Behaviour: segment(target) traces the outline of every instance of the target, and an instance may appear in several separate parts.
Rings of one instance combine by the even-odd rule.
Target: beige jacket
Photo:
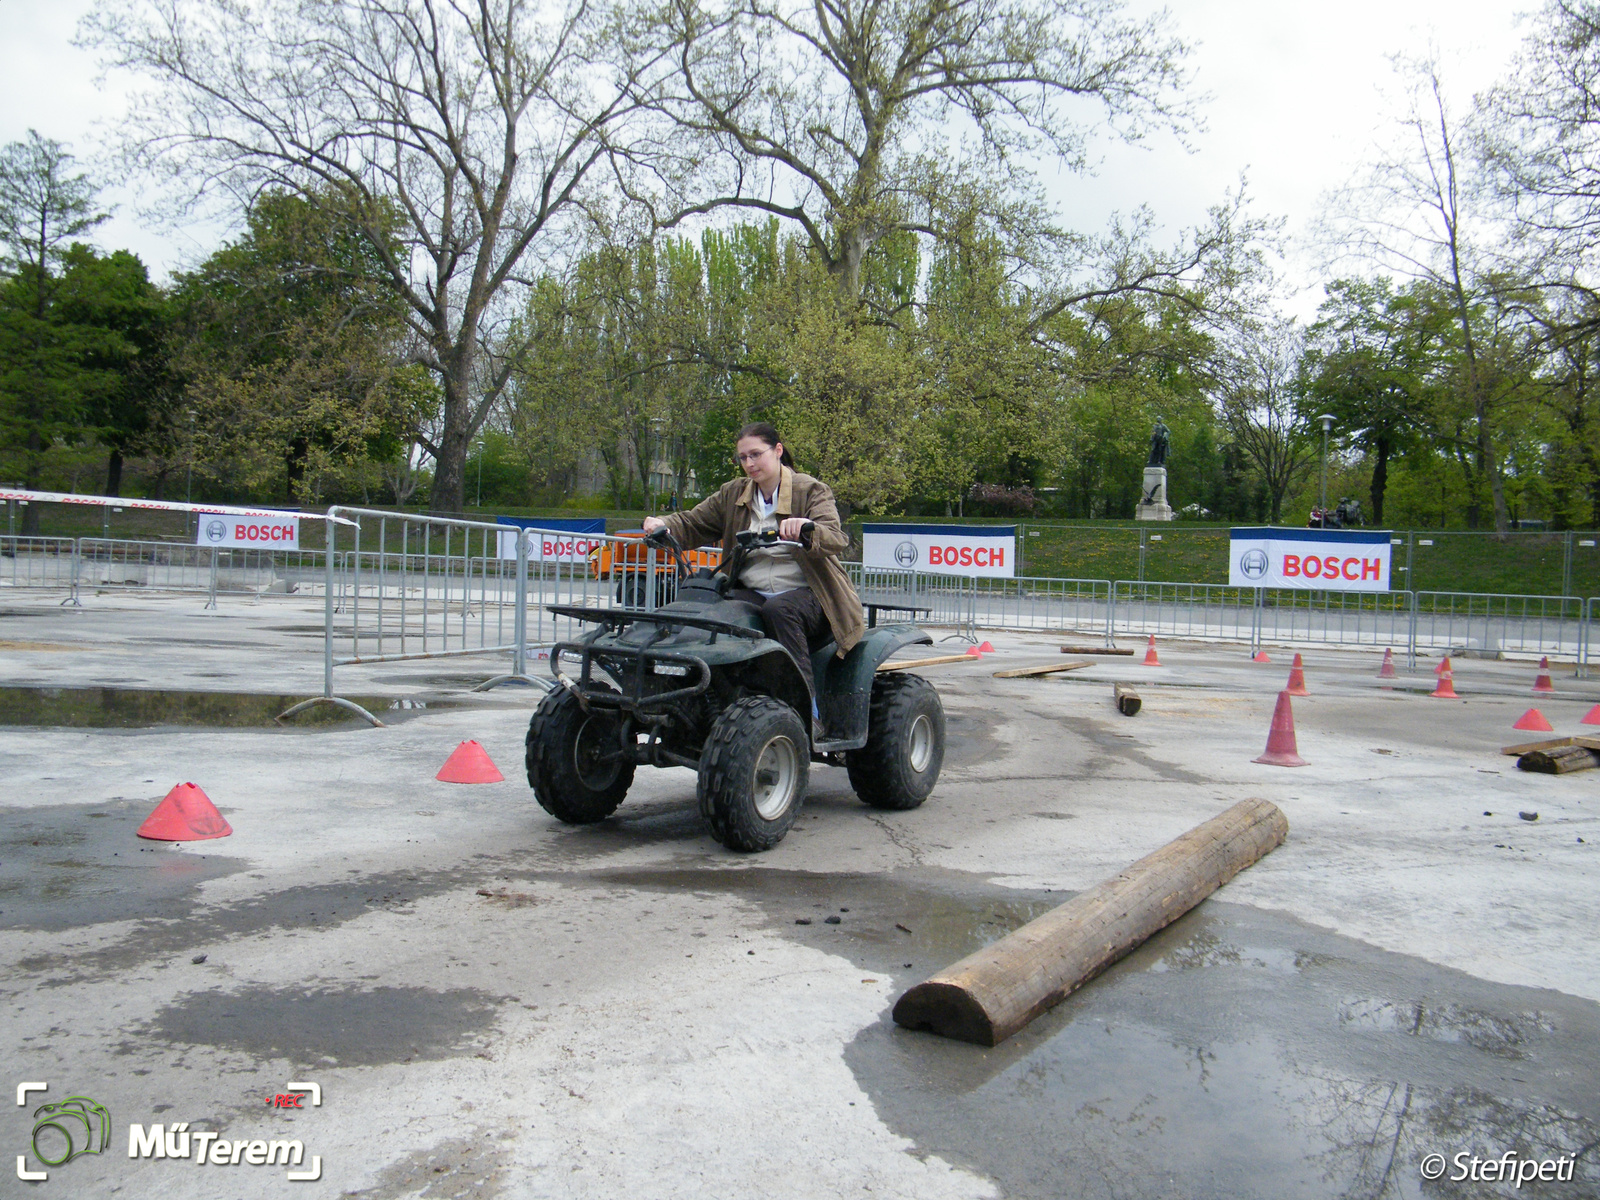
[[[816,594],[829,623],[839,656],[844,656],[862,637],[865,627],[861,603],[837,557],[849,546],[830,487],[815,478],[782,466],[774,515],[803,517],[815,523],[811,550],[795,552],[810,589]],[[725,561],[735,548],[735,534],[749,527],[754,480],[737,477],[689,511],[663,517],[674,536],[685,549],[720,541]]]

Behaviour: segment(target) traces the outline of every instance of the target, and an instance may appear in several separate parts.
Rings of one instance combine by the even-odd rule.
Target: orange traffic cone
[[[1441,661],[1435,668],[1435,672],[1436,676],[1442,675],[1449,669],[1450,655],[1447,653],[1441,660]]]
[[[1292,696],[1305,696],[1309,694],[1306,688],[1303,666],[1303,659],[1301,653],[1295,652],[1286,689],[1287,693]]]
[[[982,652],[979,646],[975,645],[971,645],[965,650],[965,655],[969,657],[981,658]]]
[[[1392,648],[1386,648],[1385,653],[1378,677],[1384,679],[1392,679],[1397,677],[1394,665]]]
[[[986,640],[978,646],[978,650],[982,653],[991,653],[996,651],[991,642]]]
[[[1252,655],[1252,661],[1259,663],[1271,663],[1271,659],[1264,649],[1260,649]]]
[[[228,836],[234,831],[202,789],[192,783],[187,782],[173,787],[136,832],[138,837],[176,842],[213,839]]]
[[[1151,634],[1148,641],[1146,654],[1141,665],[1148,666],[1161,666],[1157,653],[1154,635]]]
[[[1443,669],[1439,674],[1438,683],[1435,690],[1428,695],[1437,698],[1459,698],[1453,687],[1453,673],[1450,667],[1448,657],[1443,661]]]
[[[477,740],[468,740],[460,744],[437,773],[436,779],[445,782],[470,784],[498,782],[505,779]]]
[[[1553,732],[1553,727],[1537,708],[1530,708],[1512,725],[1513,729],[1549,732]]]
[[[1591,708],[1580,720],[1580,723],[1588,725],[1600,725],[1600,703]]]
[[[1532,688],[1535,693],[1553,693],[1555,690],[1550,672],[1548,657],[1541,657],[1538,674]]]
[[[1298,754],[1290,694],[1283,690],[1278,697],[1265,750],[1262,755],[1252,760],[1257,763],[1290,767],[1308,765]]]

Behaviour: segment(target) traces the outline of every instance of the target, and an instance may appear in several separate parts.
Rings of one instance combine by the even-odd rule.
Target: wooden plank
[[[1595,751],[1575,744],[1543,750],[1532,750],[1520,756],[1517,761],[1517,767],[1522,770],[1540,773],[1561,774],[1593,769],[1600,765],[1600,759]]]
[[[1286,817],[1273,803],[1247,798],[1113,877],[911,988],[897,1001],[892,1015],[899,1025],[988,1046],[999,1044],[1283,842],[1289,833]]]
[[[1012,678],[1040,676],[1088,667],[1096,664],[1085,660],[1005,670],[994,672],[993,678]]]
[[[1142,705],[1142,701],[1135,689],[1130,684],[1118,683],[1113,683],[1113,704],[1125,716],[1134,716],[1139,712]]]
[[[976,662],[981,661],[979,657],[965,654],[958,654],[911,660],[889,660],[879,665],[876,670],[880,672],[884,671],[905,669],[959,662]]]
[[[1060,653],[1103,656],[1131,656],[1136,652],[1132,649],[1126,649],[1068,645],[1060,646]]]
[[[1509,746],[1502,748],[1501,753],[1508,756],[1518,756],[1535,751],[1544,751],[1565,746],[1576,746],[1595,751],[1600,751],[1600,737],[1577,736],[1573,737],[1568,736]]]

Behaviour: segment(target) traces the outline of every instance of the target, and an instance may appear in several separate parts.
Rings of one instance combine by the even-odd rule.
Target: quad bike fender
[[[903,647],[918,644],[932,644],[932,636],[913,624],[890,624],[867,629],[861,639],[842,659],[835,657],[832,644],[813,655],[813,670],[819,689],[818,704],[829,733],[828,750],[859,749],[867,740],[872,687],[878,666]]]

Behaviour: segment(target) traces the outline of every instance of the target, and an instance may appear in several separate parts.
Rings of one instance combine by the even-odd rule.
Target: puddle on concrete
[[[155,805],[156,799],[0,810],[0,927],[58,930],[133,917],[180,917],[189,911],[200,883],[245,869],[249,863],[224,853],[225,839],[190,844],[180,852],[169,843],[146,841],[134,833]]]
[[[497,1007],[506,999],[472,988],[437,990],[419,987],[333,988],[314,990],[257,986],[234,991],[214,990],[192,993],[160,1010],[151,1021],[135,1029],[136,1039],[121,1044],[118,1054],[146,1053],[152,1041],[237,1051],[259,1059],[284,1059],[296,1066],[368,1066],[450,1058],[472,1049],[493,1023]]]
[[[1600,1093],[1600,1005],[1556,992],[1500,985],[1366,945],[1270,912],[1210,900],[1001,1047],[989,1050],[897,1028],[886,1012],[848,1046],[845,1059],[889,1128],[930,1152],[993,1179],[1007,1198],[1259,1200],[1525,1195],[1508,1184],[1421,1183],[1419,1165],[1425,1153],[1579,1155],[1573,1183],[1540,1182],[1539,1197],[1600,1196]],[[971,876],[922,870],[875,877],[736,869],[592,873],[590,879],[642,887],[732,892],[762,905],[778,930],[893,980],[896,998],[905,988],[1067,898],[1063,894],[999,892]]]
[[[109,687],[88,688],[0,687],[0,726],[45,727],[136,728],[163,726],[201,726],[213,728],[369,728],[366,722],[335,705],[316,705],[281,725],[274,718],[307,697],[226,692],[157,690]],[[458,708],[462,702],[429,697],[400,699],[371,696],[351,696],[354,701],[388,722],[418,716],[424,711]]]
[[[946,745],[944,763],[950,767],[962,767],[992,761],[1000,751],[998,735],[998,720],[989,713],[971,713],[946,710]]]

